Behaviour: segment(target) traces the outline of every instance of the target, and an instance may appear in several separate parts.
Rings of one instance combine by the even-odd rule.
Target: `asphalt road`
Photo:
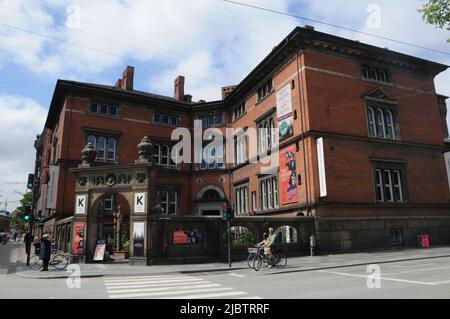
[[[290,299],[317,298],[354,298],[358,299],[397,298],[450,298],[450,257],[428,258],[417,260],[347,267],[336,267],[319,270],[305,271],[300,268],[273,269],[263,268],[258,272],[248,269],[223,272],[130,276],[109,276],[90,278],[81,278],[79,282],[72,279],[36,279],[20,278],[14,274],[15,259],[17,255],[14,244],[0,245],[0,280],[1,284],[0,299],[15,298],[62,298],[66,299],[81,298],[110,298],[114,299],[129,298],[196,298],[200,299],[211,298],[235,299],[240,298],[257,299],[261,298]],[[336,261],[344,257],[335,255]]]

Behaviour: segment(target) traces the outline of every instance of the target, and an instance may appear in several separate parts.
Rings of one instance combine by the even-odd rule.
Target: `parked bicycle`
[[[54,267],[57,270],[62,270],[66,269],[70,262],[70,258],[66,253],[53,249],[49,263],[49,267],[50,266]],[[40,257],[39,255],[33,255],[30,259],[30,267],[34,270],[41,270],[43,267],[43,261]]]
[[[256,254],[253,258],[252,264],[252,268],[256,271],[258,271],[262,267],[263,263],[267,263],[269,266],[273,266],[279,268],[283,268],[286,266],[287,262],[287,258],[285,254],[279,249],[273,249],[271,257],[267,257],[264,253],[264,247],[261,245],[256,248],[257,249],[257,253]]]

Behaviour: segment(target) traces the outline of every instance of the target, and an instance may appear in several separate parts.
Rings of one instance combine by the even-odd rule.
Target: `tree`
[[[24,219],[24,207],[31,204],[32,200],[33,194],[32,192],[28,192],[24,194],[22,199],[20,200],[20,204],[21,204],[16,210],[16,214],[13,214],[15,215],[11,217],[11,228],[16,228],[20,229],[25,230],[27,222]]]
[[[418,11],[422,13],[423,20],[430,24],[434,25],[434,26],[442,29],[445,28],[450,31],[450,0],[429,0],[429,2],[423,5],[422,9]],[[446,41],[450,42],[450,38]]]

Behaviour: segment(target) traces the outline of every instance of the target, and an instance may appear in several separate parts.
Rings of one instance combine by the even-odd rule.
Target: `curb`
[[[163,271],[130,273],[125,274],[121,273],[88,273],[80,276],[80,278],[91,278],[109,276],[129,276],[152,275],[175,274],[185,274],[222,272],[237,270],[248,269],[248,267],[236,267],[232,268],[216,268],[206,269]],[[393,263],[397,262],[419,260],[441,258],[450,257],[450,253],[445,255],[418,257],[379,261],[372,261],[342,265],[335,265],[323,267],[318,267],[302,269],[281,271],[276,272],[266,273],[268,275],[287,273],[302,272],[351,267],[361,266],[373,264],[380,264]],[[17,267],[27,267],[23,265],[16,265],[16,270],[15,275],[22,278],[35,279],[56,279],[67,278],[72,274],[64,271],[59,272],[58,275],[52,276],[31,275],[23,274],[24,271],[18,271]],[[301,263],[300,265],[296,267],[301,267]]]

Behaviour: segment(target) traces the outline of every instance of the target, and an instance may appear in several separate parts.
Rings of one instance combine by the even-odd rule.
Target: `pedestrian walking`
[[[51,243],[49,240],[49,236],[48,234],[44,234],[42,238],[41,244],[40,257],[43,261],[43,269],[40,271],[48,271],[48,267],[51,255],[51,251],[52,247]]]
[[[14,241],[15,243],[18,235],[17,230],[15,233],[14,231],[13,239],[14,237]]]

